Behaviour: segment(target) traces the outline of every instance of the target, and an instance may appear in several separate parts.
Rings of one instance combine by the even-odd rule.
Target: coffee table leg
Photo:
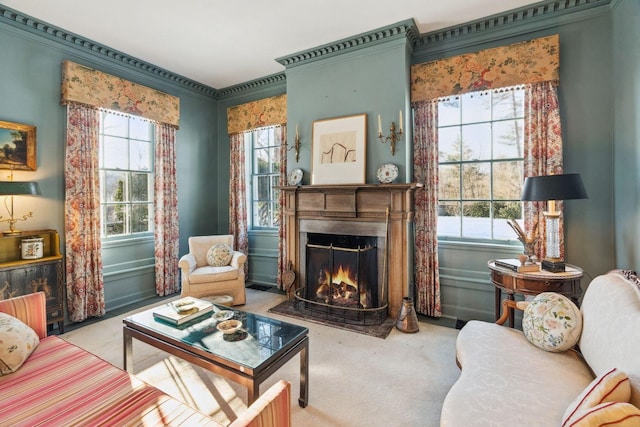
[[[259,396],[259,385],[260,384],[255,381],[251,381],[247,386],[248,392],[248,406],[250,406]]]
[[[124,329],[123,334],[123,352],[124,350],[123,359],[123,367],[126,372],[132,373],[133,364],[132,359],[132,337]]]
[[[299,406],[303,408],[307,407],[308,401],[309,384],[308,377],[309,370],[308,355],[308,338],[305,338],[305,342],[303,347],[300,353],[300,391]]]

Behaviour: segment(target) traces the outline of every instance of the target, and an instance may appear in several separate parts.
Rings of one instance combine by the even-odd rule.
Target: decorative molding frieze
[[[410,46],[413,46],[418,39],[418,29],[413,19],[409,19],[404,21],[361,34],[290,55],[275,60],[286,67],[291,67],[337,55],[357,50],[387,41],[405,38],[408,40]]]
[[[214,98],[217,93],[216,89],[202,84],[126,54],[78,35],[66,31],[62,29],[18,12],[0,4],[0,21],[29,32],[46,38],[72,48],[105,58],[124,65],[128,68],[132,68],[167,80],[173,83]]]
[[[249,91],[253,91],[265,88],[265,89],[278,84],[286,84],[286,77],[283,71],[281,72],[240,84],[217,90],[216,99],[221,99],[240,94]]]
[[[422,34],[418,39],[414,47],[416,50],[428,48],[433,45],[464,38],[470,35],[476,35],[494,30],[504,30],[517,24],[519,26],[526,23],[560,17],[569,14],[587,10],[602,6],[609,6],[612,0],[549,0],[503,13],[483,18],[464,24]]]

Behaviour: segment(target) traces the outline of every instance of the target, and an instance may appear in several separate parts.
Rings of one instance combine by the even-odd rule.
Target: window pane
[[[118,204],[116,205],[110,205],[106,206],[105,213],[105,221],[106,227],[105,234],[108,236],[112,236],[121,235],[125,233],[125,225],[126,209],[126,205],[122,204]]]
[[[493,125],[493,131],[494,151],[493,158],[495,159],[512,158],[522,158],[524,155],[524,136],[523,131],[524,119],[519,119],[517,120],[510,120],[499,122],[495,122]]]
[[[128,143],[127,139],[104,136],[104,158],[103,167],[110,169],[128,169]]]
[[[130,201],[149,201],[149,174],[133,173],[131,175],[131,194]]]
[[[128,117],[112,113],[103,114],[104,119],[103,123],[103,133],[107,135],[125,137],[127,137],[128,133]]]
[[[144,204],[136,204],[131,206],[132,211],[131,218],[131,233],[145,232],[149,231],[149,219],[150,205]]]
[[[278,160],[276,160],[280,157],[278,156],[278,152],[280,149],[280,147],[273,147],[269,150],[271,165],[269,173],[279,173],[279,171],[280,165]]]
[[[466,125],[462,126],[462,138],[463,144],[462,159],[463,161],[476,160],[487,160],[491,159],[491,123],[484,123],[482,124]]]
[[[439,165],[439,199],[460,199],[460,167],[459,163],[454,165]]]
[[[461,139],[460,132],[461,128],[457,126],[440,129],[438,136],[439,162],[458,161],[460,160],[460,149]]]
[[[256,131],[257,136],[255,146],[257,148],[265,148],[270,146],[271,144],[271,140],[270,136],[273,132],[274,131],[270,128],[268,129],[261,129]]]
[[[490,177],[490,163],[473,163],[462,165],[462,171],[463,175],[462,179],[463,185],[462,199],[490,199]]]
[[[254,198],[257,200],[270,200],[270,176],[255,176],[255,194]]]
[[[132,139],[147,141],[151,141],[151,123],[147,121],[137,118],[131,116],[130,121],[129,138]]]
[[[491,120],[491,95],[482,95],[478,92],[471,92],[473,93],[468,93],[461,96],[462,100],[461,108],[462,114],[462,123],[472,123],[483,122]]]
[[[498,120],[523,117],[524,111],[524,90],[521,89],[517,90],[509,90],[502,92],[493,92],[493,120]]]
[[[278,202],[273,202],[272,205],[272,226],[277,228],[280,224],[279,217],[280,219],[280,206]]]
[[[468,238],[491,239],[490,203],[490,202],[483,201],[481,202],[463,202],[462,235],[463,236]]]
[[[493,199],[504,200],[504,199],[519,200],[522,193],[522,178],[524,174],[522,161],[514,161],[512,162],[495,162],[493,168]]]
[[[270,227],[270,203],[263,201],[259,201],[254,203],[254,226],[259,227]]]
[[[254,172],[256,174],[264,174],[269,173],[270,169],[269,160],[269,149],[258,149],[254,151],[254,165],[255,163]]]
[[[127,173],[123,172],[105,171],[105,202],[119,202],[126,201],[126,192]]]
[[[151,170],[152,154],[152,148],[150,143],[141,141],[130,141],[130,163],[129,170],[138,170],[149,171]]]
[[[452,98],[447,99],[442,101],[438,103],[438,122],[440,126],[444,126],[455,125],[460,124],[460,98]]]
[[[494,218],[505,219],[518,219],[522,218],[522,202],[518,201],[513,201],[503,202],[497,201],[493,202],[494,212]]]
[[[438,224],[437,226],[439,235],[453,237],[461,237],[461,204],[458,202],[440,202],[438,208]]]

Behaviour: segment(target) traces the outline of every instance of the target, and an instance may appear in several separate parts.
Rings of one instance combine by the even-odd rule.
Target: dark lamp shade
[[[30,195],[41,195],[41,192],[38,183],[34,182],[7,181],[0,181],[0,196]]]
[[[526,178],[524,183],[521,200],[528,201],[546,201],[553,200],[586,199],[588,197],[579,174],[564,174],[560,175],[554,175],[531,177]]]

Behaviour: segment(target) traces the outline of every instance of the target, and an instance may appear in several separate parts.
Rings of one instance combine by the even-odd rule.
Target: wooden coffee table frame
[[[306,407],[308,402],[308,390],[309,386],[308,377],[308,336],[304,335],[297,340],[292,342],[286,347],[280,350],[281,354],[269,363],[256,369],[252,369],[217,356],[213,354],[189,345],[124,319],[123,332],[124,369],[132,374],[133,360],[133,350],[132,339],[136,339],[216,374],[245,386],[248,390],[248,405],[252,404],[259,396],[259,386],[263,382],[298,353],[300,353],[300,396],[298,402],[301,407]]]

